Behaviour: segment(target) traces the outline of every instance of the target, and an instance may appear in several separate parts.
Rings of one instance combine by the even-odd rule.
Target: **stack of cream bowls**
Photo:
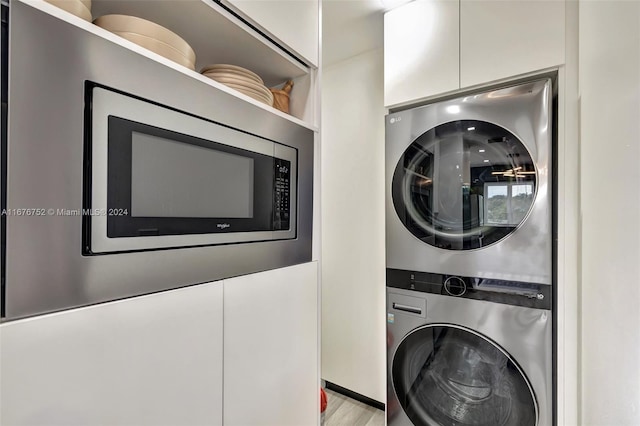
[[[45,0],[45,1],[58,7],[59,8],[64,10],[89,22],[91,22],[92,18],[91,9],[91,0]]]
[[[153,22],[140,18],[132,16],[111,14],[102,16],[94,20],[94,24],[177,63],[182,65],[194,71],[195,67],[196,56],[194,51],[188,43],[178,35],[166,28]]]
[[[202,74],[225,85],[234,89],[252,98],[271,106],[273,105],[273,95],[269,89],[265,86],[263,81],[258,75],[251,71],[238,66],[226,64],[215,64],[204,67],[201,71]]]

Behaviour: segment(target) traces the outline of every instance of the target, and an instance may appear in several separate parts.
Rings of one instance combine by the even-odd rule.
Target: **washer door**
[[[415,426],[457,426],[462,425],[485,426],[533,426],[537,424],[538,411],[531,385],[520,368],[502,348],[476,332],[459,326],[443,324],[422,326],[410,333],[398,346],[392,362],[392,374],[393,386],[401,406]]]
[[[481,248],[497,242],[513,232],[525,219],[533,204],[536,190],[536,169],[530,154],[523,143],[511,132],[492,123],[474,120],[460,120],[439,125],[418,137],[401,156],[393,175],[392,194],[394,207],[401,221],[410,232],[422,241],[436,247],[453,250],[465,250]]]

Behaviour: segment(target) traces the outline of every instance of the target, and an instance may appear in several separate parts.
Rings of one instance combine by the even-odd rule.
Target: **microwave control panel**
[[[290,185],[291,163],[288,161],[276,158],[274,160],[274,230],[288,230],[290,226]]]

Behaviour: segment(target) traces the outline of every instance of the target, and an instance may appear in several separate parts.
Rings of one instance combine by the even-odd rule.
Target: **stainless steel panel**
[[[552,407],[553,401],[552,354],[552,319],[550,311],[482,301],[472,300],[406,290],[387,288],[387,314],[393,314],[393,320],[388,318],[387,325],[388,338],[387,359],[388,383],[389,382],[387,407],[398,407],[397,411],[388,420],[388,426],[413,425],[399,406],[390,375],[391,367],[396,349],[402,341],[411,331],[427,324],[446,324],[465,327],[484,336],[498,345],[518,364],[531,384],[538,407],[539,421],[537,426],[551,426],[553,421]],[[392,302],[400,297],[425,300],[427,312],[426,318],[392,309]]]
[[[8,3],[2,0],[0,3],[1,16],[0,31],[0,124],[0,137],[3,145],[0,149],[0,188],[4,188],[5,183],[4,166],[6,159],[6,155],[4,152],[4,139],[6,135],[8,106],[7,103],[7,89],[5,85],[8,70],[6,60],[8,56]],[[0,248],[0,277],[4,277],[4,228],[3,223],[5,219],[3,216],[0,220],[0,244],[3,248]],[[0,310],[2,310],[4,305],[4,282],[3,280],[0,289]],[[5,207],[3,202],[1,207]]]
[[[148,293],[306,262],[311,258],[313,177],[313,131],[221,91],[186,74],[173,69],[18,1],[11,4],[10,96],[8,174],[8,208],[82,209],[83,141],[86,129],[84,125],[84,84],[88,80],[254,134],[298,149],[298,218],[296,239],[243,244],[96,256],[82,256],[82,216],[48,215],[34,217],[12,216],[7,218],[6,320]]]
[[[551,110],[552,92],[551,81],[547,79],[507,88],[494,90],[387,115],[386,122],[385,195],[386,199],[386,265],[390,268],[550,284],[552,280],[552,269],[551,148],[552,129],[551,124]],[[536,198],[527,218],[514,232],[502,240],[488,247],[465,251],[444,250],[427,245],[411,234],[399,220],[392,201],[392,181],[395,168],[404,151],[423,133],[441,124],[457,120],[481,120],[503,127],[518,137],[533,157],[538,174]]]

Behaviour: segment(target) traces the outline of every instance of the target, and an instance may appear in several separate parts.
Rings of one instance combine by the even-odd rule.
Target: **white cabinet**
[[[144,296],[0,324],[0,424],[13,425],[155,425],[316,425],[319,417],[318,310],[318,279],[317,261],[305,264]]]
[[[385,106],[398,106],[464,88],[487,83],[560,65],[565,62],[565,1],[549,0],[417,0],[385,13],[384,23],[385,73]]]
[[[459,2],[455,0],[418,0],[387,12],[384,16],[384,81],[385,91],[384,102],[387,106],[400,104],[458,89],[459,85]]]
[[[480,0],[460,0],[460,87],[467,87],[551,67],[564,64],[565,3],[561,1],[545,0]]]
[[[0,326],[0,425],[18,425],[222,425],[222,307],[222,281],[6,323]]]
[[[249,19],[252,24],[263,29],[284,46],[289,48],[294,53],[305,59],[312,65],[318,66],[319,38],[319,5],[318,0],[224,0],[223,2],[229,4]]]
[[[293,426],[317,425],[319,412],[318,329],[318,311],[317,262],[312,262],[282,269],[228,279],[224,283],[224,424],[228,426],[270,425]]]

